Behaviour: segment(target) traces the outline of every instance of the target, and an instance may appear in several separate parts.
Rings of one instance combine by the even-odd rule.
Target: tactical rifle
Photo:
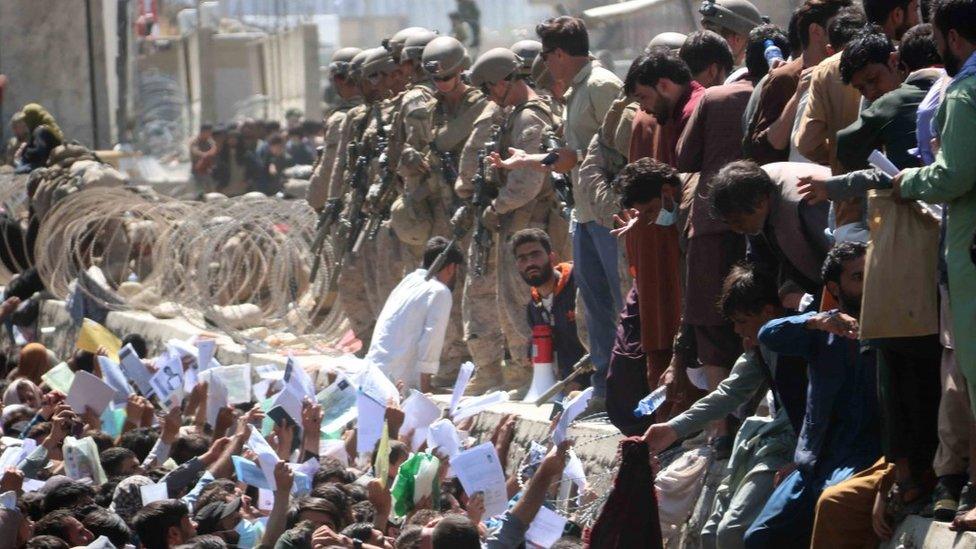
[[[590,358],[590,354],[586,352],[573,367],[573,369],[567,377],[553,385],[535,400],[534,405],[539,406],[547,403],[557,394],[563,391],[567,385],[581,375],[592,373],[595,369]]]
[[[501,129],[498,125],[492,127],[492,137],[477,154],[478,169],[471,182],[474,188],[472,199],[474,222],[474,230],[471,263],[472,273],[476,276],[483,276],[487,269],[487,264],[493,241],[493,236],[490,230],[484,224],[483,215],[494,197],[490,191],[485,161],[489,152],[496,151],[498,147],[498,139]]]
[[[570,176],[567,174],[550,171],[551,180],[556,194],[561,206],[561,214],[564,219],[569,220],[575,204]],[[541,146],[541,152],[550,154],[542,163],[546,166],[553,164],[558,158],[557,151],[563,147],[561,140],[558,136],[553,128],[549,128],[543,135]]]

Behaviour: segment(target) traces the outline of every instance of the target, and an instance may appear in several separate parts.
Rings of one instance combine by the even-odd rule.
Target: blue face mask
[[[239,539],[237,546],[242,549],[253,549],[257,544],[260,538],[263,534],[263,529],[261,524],[256,521],[252,522],[245,519],[241,519],[234,529],[239,535]]]
[[[676,224],[677,213],[677,209],[675,208],[669,211],[662,207],[660,210],[655,223],[661,226],[670,226]]]

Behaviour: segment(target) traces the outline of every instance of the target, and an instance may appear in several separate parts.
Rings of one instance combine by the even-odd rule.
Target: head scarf
[[[35,102],[24,106],[21,112],[24,116],[24,120],[32,133],[39,126],[45,126],[56,136],[59,141],[64,142],[64,137],[62,131],[51,114],[43,107]]]
[[[48,371],[50,364],[47,350],[41,343],[29,343],[21,349],[19,356],[16,377],[27,379],[39,385],[42,381],[41,376]]]
[[[26,405],[26,403],[21,401],[18,391],[18,387],[26,384],[36,397],[36,402],[39,407],[41,402],[42,394],[38,386],[28,379],[20,378],[12,382],[5,391],[3,397],[3,402],[4,406],[20,404]]]
[[[143,507],[140,489],[141,486],[153,484],[152,480],[147,477],[139,475],[135,475],[126,478],[118,483],[113,494],[113,500],[109,508],[121,517],[127,523],[131,522],[131,518]]]

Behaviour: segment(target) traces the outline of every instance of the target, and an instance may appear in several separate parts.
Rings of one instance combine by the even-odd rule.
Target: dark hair
[[[688,84],[692,79],[692,74],[687,64],[678,54],[665,46],[652,48],[635,59],[631,66],[625,79],[624,90],[629,95],[635,92],[637,84],[654,87],[661,78],[666,78],[679,85]]]
[[[950,30],[955,30],[964,39],[970,42],[976,42],[976,3],[971,0],[937,0],[933,7],[932,22],[944,37],[947,37]]]
[[[130,543],[132,532],[123,519],[118,515],[106,509],[94,505],[81,516],[75,515],[96,537],[103,535],[109,538],[113,545],[117,547],[122,547]]]
[[[302,512],[309,511],[324,513],[330,515],[335,522],[335,526],[339,529],[343,527],[346,521],[344,520],[341,512],[333,501],[322,497],[304,496],[294,501],[289,509],[287,523],[289,527],[295,526],[299,521]]]
[[[621,205],[625,208],[629,208],[637,204],[646,203],[660,197],[663,186],[667,184],[679,189],[681,183],[676,170],[668,165],[650,158],[642,158],[623,167],[616,177],[613,184],[615,190],[621,197]]]
[[[866,254],[866,244],[862,242],[848,241],[836,245],[829,251],[822,266],[821,275],[824,284],[831,281],[839,284],[842,271],[843,271],[843,263],[860,258]]]
[[[750,263],[741,263],[733,266],[729,273],[724,280],[719,300],[719,308],[724,316],[729,319],[738,314],[756,314],[768,305],[779,307],[781,303],[775,278],[765,271]]]
[[[869,22],[879,25],[883,25],[891,12],[898,8],[906,12],[911,0],[862,0],[863,8]]]
[[[548,19],[536,26],[535,30],[546,52],[559,48],[571,56],[585,56],[589,54],[589,42],[587,29],[583,20],[575,17],[567,16],[562,16]]]
[[[336,483],[343,484],[352,482],[355,480],[342,465],[338,461],[323,459],[319,469],[313,474],[313,485],[317,486],[321,484],[332,483]]]
[[[582,549],[583,545],[582,540],[577,537],[567,536],[565,535],[558,539],[549,549]]]
[[[372,523],[375,517],[376,509],[374,505],[368,501],[364,500],[354,503],[351,507],[351,512],[353,520],[357,522],[363,522]]]
[[[839,68],[842,80],[846,84],[850,84],[855,74],[872,64],[887,64],[891,54],[895,51],[895,46],[891,39],[875,26],[871,26],[856,36],[848,44],[842,53]]]
[[[350,483],[338,486],[347,496],[348,501],[351,503],[357,503],[368,499],[368,493],[367,488],[359,484]]]
[[[757,205],[760,200],[772,194],[775,190],[775,185],[767,173],[755,162],[744,160],[731,162],[725,166],[712,178],[708,192],[708,199],[712,215],[718,219],[727,219],[730,215],[754,212]]]
[[[816,23],[826,31],[830,21],[842,8],[850,6],[852,4],[851,0],[808,0],[794,11],[797,17],[797,31],[801,46],[804,50],[809,44],[809,26]]]
[[[692,75],[702,72],[715,63],[727,73],[731,73],[734,63],[731,50],[725,38],[713,31],[707,30],[701,30],[689,34],[679,50],[678,55],[687,65]]]
[[[861,32],[867,21],[863,11],[859,6],[854,5],[841,9],[838,13],[831,21],[828,26],[828,38],[831,45],[834,49],[838,51],[844,48],[852,38]]]
[[[799,16],[796,10],[794,9],[788,22],[787,31],[787,35],[791,51],[795,51],[799,52],[802,48],[802,45],[800,41],[798,28],[799,24]]]
[[[174,461],[179,465],[203,454],[209,449],[210,445],[209,439],[204,435],[197,433],[181,434],[174,442],[170,454]]]
[[[791,53],[791,48],[787,37],[783,30],[772,24],[764,24],[752,29],[749,33],[745,56],[745,64],[752,80],[757,81],[767,74],[769,70],[769,65],[765,57],[766,41],[770,40],[782,51],[784,58],[788,59]]]
[[[65,541],[70,543],[67,523],[69,518],[75,518],[73,512],[68,509],[59,509],[49,512],[43,517],[35,523],[34,531],[34,535],[48,535],[57,537]]]
[[[439,521],[432,531],[432,549],[480,549],[480,538],[477,527],[465,516],[458,514],[449,514]]]
[[[106,475],[111,476],[116,476],[122,474],[126,460],[135,458],[135,453],[126,448],[120,447],[110,447],[100,453],[99,458],[103,469]]]
[[[154,431],[149,428],[143,427],[124,432],[119,438],[118,444],[133,451],[140,462],[144,461],[155,444],[158,437]]]
[[[310,500],[322,500],[331,505],[334,510],[330,512],[323,507],[315,508],[320,503],[316,502],[306,505],[308,509],[316,510],[333,514],[335,518],[337,528],[342,528],[347,524],[352,523],[350,505],[350,500],[348,495],[341,485],[335,484],[325,484],[314,488],[310,495]]]
[[[394,545],[397,549],[419,549],[421,546],[421,540],[423,528],[421,526],[411,525],[401,529]]]
[[[123,346],[129,343],[140,358],[145,358],[148,353],[148,347],[145,339],[141,334],[135,333],[131,333],[122,338]]]
[[[70,545],[64,540],[58,537],[50,535],[37,535],[35,529],[35,535],[31,537],[29,541],[25,544],[25,549],[69,549]]]
[[[456,243],[452,243],[447,239],[441,236],[434,236],[426,242],[423,258],[423,269],[429,269],[441,252],[450,247],[447,253],[446,259],[443,268],[453,264],[459,264],[463,263],[464,259],[462,252]]]
[[[205,123],[200,125],[200,132],[208,131],[212,131],[215,127],[211,124],[209,123]]]
[[[55,510],[71,508],[94,500],[94,491],[89,485],[73,480],[69,480],[60,483],[52,488],[45,494],[43,506],[45,512],[50,513]]]
[[[342,529],[341,534],[358,540],[364,542],[369,541],[372,536],[373,524],[365,522],[358,522],[351,524]]]
[[[284,145],[285,140],[280,133],[275,133],[270,136],[267,142],[269,146],[276,145]]]
[[[414,514],[407,519],[406,524],[411,525],[425,526],[430,522],[435,519],[442,517],[442,513],[433,509],[421,509],[415,511]]]
[[[166,539],[169,527],[179,527],[183,518],[189,516],[189,511],[185,503],[179,500],[169,499],[153,502],[141,508],[132,518],[132,525],[145,549],[165,549],[169,546]]]
[[[228,496],[235,495],[236,483],[228,479],[216,479],[204,487],[200,492],[199,496],[195,505],[195,509],[200,509],[209,504],[215,502],[221,502],[226,501]]]
[[[528,243],[539,243],[548,255],[552,250],[552,245],[550,237],[544,230],[537,228],[526,228],[515,233],[512,237],[511,251],[514,254],[519,246]]]
[[[218,535],[210,534],[203,534],[194,537],[188,540],[183,544],[175,547],[190,549],[225,549],[229,546],[226,540]]]
[[[94,500],[97,505],[107,508],[112,503],[114,495],[114,491],[118,484],[122,480],[128,476],[117,475],[115,476],[108,476],[107,480],[97,488]]]
[[[900,64],[909,72],[940,64],[941,60],[934,38],[932,24],[924,23],[915,26],[906,31],[901,40],[898,50]]]
[[[84,371],[90,373],[94,371],[96,361],[95,354],[89,351],[77,349],[72,357],[71,361],[74,371]]]
[[[81,438],[87,437],[91,437],[95,443],[99,452],[102,452],[115,446],[115,441],[109,434],[103,431],[89,428],[84,430]]]

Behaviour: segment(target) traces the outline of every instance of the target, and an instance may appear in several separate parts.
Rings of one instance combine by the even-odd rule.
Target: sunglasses
[[[433,76],[433,74],[430,78],[434,81],[439,82],[447,82],[455,78],[457,74],[448,74],[450,75],[442,76]]]

